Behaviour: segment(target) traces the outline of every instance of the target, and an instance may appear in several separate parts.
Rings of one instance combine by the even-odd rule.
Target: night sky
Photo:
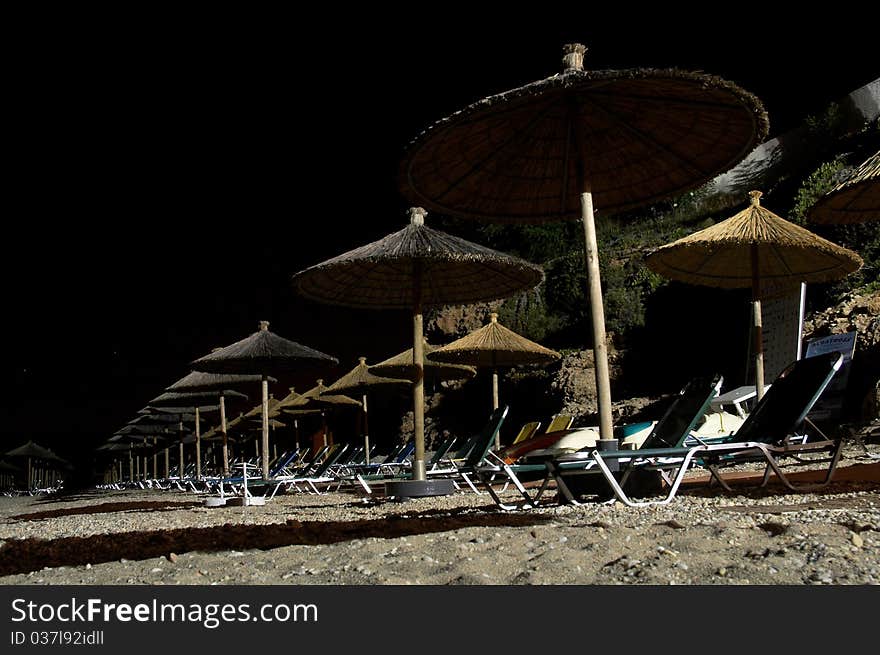
[[[13,64],[4,99],[15,120],[8,120],[6,137],[14,142],[2,263],[4,302],[0,444],[5,451],[31,438],[69,456],[76,446],[97,446],[168,385],[189,372],[187,362],[255,332],[259,320],[270,320],[273,332],[336,356],[343,374],[364,354],[373,363],[411,346],[408,315],[394,312],[351,312],[298,300],[288,280],[296,271],[402,228],[407,207],[397,191],[397,166],[406,143],[428,124],[478,99],[559,72],[562,43],[587,43],[586,68],[677,67],[717,74],[758,95],[770,114],[771,137],[797,125],[804,117],[880,75],[870,21],[821,18],[813,27],[787,26],[739,15],[682,21],[650,15],[537,17],[525,15],[503,23],[447,13],[383,21],[377,13],[351,14],[340,17],[248,15],[102,17],[117,23],[109,30],[79,14],[74,26],[61,17],[20,27],[29,38]]]

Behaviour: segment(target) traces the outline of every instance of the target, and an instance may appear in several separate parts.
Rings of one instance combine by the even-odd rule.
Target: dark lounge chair
[[[750,461],[763,461],[766,467],[759,486],[766,487],[773,473],[785,487],[794,491],[812,491],[830,484],[840,456],[842,440],[829,438],[808,419],[807,415],[842,365],[843,355],[832,352],[796,361],[782,372],[736,433],[727,439],[714,443],[702,442],[698,446],[626,453],[601,453],[594,450],[591,455],[618,499],[631,507],[671,503],[691,462],[695,461],[710,471],[710,482],[718,482],[726,491],[731,489],[721,475],[721,468]],[[634,502],[624,492],[607,464],[612,459],[616,459],[630,468],[644,466],[676,470],[667,496],[659,501]],[[828,463],[824,478],[820,483],[796,485],[789,480],[782,468],[783,459],[793,459],[797,464]],[[805,458],[816,454],[818,458]]]
[[[594,476],[599,472],[591,451],[584,451],[545,458],[538,462],[519,464],[509,464],[500,457],[490,457],[493,463],[482,466],[478,470],[480,481],[486,486],[496,503],[503,509],[523,508],[536,506],[552,480],[556,480],[558,490],[568,502],[577,502],[564,477],[588,474]],[[660,449],[680,448],[691,435],[698,422],[708,410],[712,400],[719,392],[724,379],[719,374],[709,378],[697,378],[684,387],[646,438],[638,452]],[[524,503],[513,505],[504,503],[488,483],[500,474],[506,476],[524,499]],[[532,496],[524,486],[520,476],[530,476],[544,477],[541,486]],[[625,472],[622,481],[623,485],[631,473]],[[624,451],[630,459],[634,457],[633,451]],[[620,437],[626,430],[620,429]]]

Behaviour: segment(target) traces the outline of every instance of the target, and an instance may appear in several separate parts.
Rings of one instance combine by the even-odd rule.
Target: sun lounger
[[[786,488],[795,491],[813,491],[830,483],[839,460],[842,440],[827,437],[806,417],[843,363],[843,355],[833,352],[796,361],[783,371],[734,435],[715,443],[704,442],[692,447],[666,449],[662,452],[632,452],[626,461],[626,453],[601,453],[593,451],[592,456],[617,498],[629,506],[664,504],[671,502],[691,462],[697,462],[711,472],[710,481],[719,483],[725,490],[731,490],[720,473],[721,468],[749,461],[763,461],[765,467],[760,486],[767,486],[773,473]],[[666,497],[658,501],[634,502],[624,492],[607,465],[612,458],[627,462],[627,468],[639,466],[660,467],[676,470]],[[824,479],[818,483],[796,485],[789,480],[782,468],[783,459],[792,459],[797,463],[827,463]],[[807,455],[819,455],[819,458],[806,458]]]
[[[465,482],[471,490],[478,494],[481,493],[471,480],[471,476],[476,474],[478,467],[484,463],[487,457],[504,420],[508,413],[509,407],[505,406],[495,410],[482,430],[468,441],[470,445],[463,460],[452,459],[452,466],[427,472],[428,478],[448,477],[454,480],[457,487],[459,481]]]
[[[551,454],[537,461],[519,464],[510,464],[502,457],[490,455],[491,462],[478,468],[477,475],[501,509],[527,508],[536,506],[552,481],[556,481],[558,490],[566,501],[576,503],[574,496],[566,481],[566,477],[582,475],[597,475],[598,467],[591,450],[560,455]],[[690,437],[695,426],[706,412],[722,385],[723,379],[719,374],[710,378],[699,378],[690,382],[682,389],[642,444],[644,451],[660,449],[677,449]],[[489,484],[497,475],[504,475],[524,499],[521,504],[504,503]],[[522,481],[526,476],[532,476],[543,481],[537,491],[530,495]],[[618,436],[625,438],[626,429],[618,429]],[[626,450],[627,456],[632,459],[634,451]]]

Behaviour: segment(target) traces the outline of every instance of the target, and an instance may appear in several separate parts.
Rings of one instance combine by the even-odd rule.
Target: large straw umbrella
[[[422,350],[423,354],[422,365],[424,380],[441,380],[445,381],[467,379],[475,377],[476,369],[472,366],[457,364],[450,364],[433,360],[428,356],[440,347],[430,343],[423,337],[422,344]],[[414,380],[417,372],[413,357],[413,347],[371,366],[370,370],[376,374],[393,378],[400,378]]]
[[[880,220],[880,150],[866,160],[845,179],[818,200],[808,212],[808,219],[816,223],[824,223],[846,224]]]
[[[219,398],[220,424],[219,428],[222,444],[223,476],[229,476],[229,467],[225,391],[229,389],[243,389],[253,384],[255,385],[261,383],[261,375],[246,375],[214,374],[197,371],[193,371],[165,389],[170,392],[197,392],[216,391]],[[269,382],[278,382],[275,378],[270,377]]]
[[[727,220],[656,249],[645,258],[647,266],[664,277],[688,283],[723,288],[751,288],[753,301],[755,368],[757,399],[764,394],[764,382],[761,307],[762,284],[768,281],[795,286],[801,283],[820,283],[839,279],[859,269],[863,262],[858,255],[776,215],[760,205],[761,191],[750,191],[750,206]]]
[[[372,388],[389,388],[409,385],[412,381],[380,376],[371,372],[365,357],[359,357],[357,366],[333,383],[323,394],[353,394],[362,397],[363,426],[366,463],[370,465],[370,449],[368,411],[368,390]]]
[[[427,355],[428,359],[443,362],[451,362],[491,368],[492,372],[492,407],[493,411],[499,408],[498,374],[496,370],[500,367],[508,367],[524,364],[545,364],[560,358],[560,354],[528,339],[505,327],[498,322],[498,314],[493,312],[490,316],[489,324]],[[500,449],[500,435],[496,433],[495,447]]]
[[[414,409],[414,439],[413,480],[421,484],[411,485],[414,493],[420,489],[432,493],[426,483],[424,441],[423,307],[484,302],[507,297],[534,287],[544,279],[540,267],[514,257],[424,226],[425,209],[410,208],[410,225],[402,230],[299,272],[293,278],[294,287],[301,295],[318,301],[359,308],[384,309],[411,309],[413,317],[413,361],[416,371],[413,387]]]
[[[268,330],[269,322],[261,321],[257,332],[242,340],[214,351],[207,355],[192,362],[191,366],[194,370],[211,373],[242,374],[257,374],[261,375],[262,395],[262,425],[261,458],[263,479],[269,479],[269,443],[268,378],[270,374],[277,371],[337,365],[339,361],[329,355],[281,337]]]
[[[510,91],[485,98],[429,126],[410,144],[400,167],[401,191],[410,201],[448,215],[487,221],[535,223],[576,219],[583,223],[586,272],[592,319],[592,331],[600,420],[601,448],[616,448],[612,427],[610,383],[594,207],[608,214],[654,203],[699,186],[743,159],[765,136],[769,125],[760,100],[731,83],[710,75],[670,69],[646,69],[591,71],[583,70],[584,45],[570,43],[564,47],[563,72]]]

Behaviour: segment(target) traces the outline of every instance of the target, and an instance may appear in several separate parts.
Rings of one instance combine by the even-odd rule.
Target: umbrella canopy
[[[370,370],[365,357],[358,357],[358,363],[354,368],[328,387],[324,394],[345,394],[362,395],[368,387],[409,385],[411,381],[407,379],[399,379],[377,375]]]
[[[190,364],[195,371],[226,374],[257,374],[261,375],[262,395],[262,433],[261,454],[262,474],[264,479],[269,478],[269,442],[268,377],[270,372],[308,367],[332,366],[339,363],[334,357],[281,337],[267,330],[270,324],[266,321],[261,321],[257,332],[244,339],[223,348],[218,349]]]
[[[498,314],[493,312],[490,316],[489,324],[427,355],[428,359],[444,362],[453,362],[491,368],[493,375],[493,411],[499,408],[498,378],[497,369],[522,364],[545,364],[560,358],[560,354],[520,335],[498,323]],[[500,447],[500,435],[496,432],[496,449]]]
[[[193,371],[168,387],[165,391],[174,392],[207,392],[211,391],[222,392],[232,389],[238,389],[260,384],[263,376],[256,374],[228,374],[208,373],[200,371]],[[269,382],[276,383],[276,378],[268,377]]]
[[[422,350],[423,354],[423,372],[425,379],[446,380],[455,380],[475,377],[476,371],[475,367],[459,364],[449,364],[433,360],[428,356],[440,347],[429,343],[423,338]],[[398,378],[413,380],[416,373],[416,368],[413,362],[413,347],[369,367],[370,370],[382,375]]]
[[[414,403],[414,437],[413,480],[425,481],[424,438],[423,340],[422,311],[424,306],[476,303],[500,299],[532,288],[543,280],[543,271],[534,264],[427,227],[423,222],[427,212],[418,206],[409,210],[410,224],[400,231],[299,272],[293,278],[294,287],[302,295],[313,300],[352,307],[379,309],[410,309],[413,314],[413,361],[416,371],[413,389]]]
[[[0,472],[17,472],[21,470],[20,468],[4,460],[0,460]]]
[[[205,407],[214,407],[220,391],[215,392],[196,392],[188,393],[166,392],[149,401],[149,406],[154,407],[187,407],[191,413],[197,407],[205,411]],[[228,398],[234,398],[240,400],[248,400],[245,394],[232,390],[227,389],[222,391],[223,395]]]
[[[155,412],[148,414],[140,414],[135,418],[129,421],[127,425],[151,425],[176,423],[181,420],[188,421],[196,419],[194,414],[176,414]]]
[[[754,300],[756,385],[759,400],[763,393],[763,362],[760,307],[761,285],[768,280],[788,284],[829,282],[843,277],[859,269],[863,262],[858,255],[776,215],[760,205],[761,191],[750,191],[750,206],[727,220],[656,249],[645,258],[647,266],[663,276],[688,283],[723,288],[751,288]]]
[[[323,394],[347,394],[360,396],[363,415],[364,445],[366,460],[366,464],[370,464],[369,418],[368,407],[368,390],[381,387],[392,388],[411,385],[411,380],[380,376],[371,372],[365,357],[359,357],[357,365],[350,371],[331,385]]]
[[[27,458],[27,478],[28,488],[32,488],[34,479],[33,474],[32,459],[39,459],[44,461],[51,462],[56,465],[65,465],[69,467],[69,463],[65,460],[59,457],[49,449],[30,440],[22,445],[5,453],[9,457],[23,457]]]
[[[58,457],[53,451],[30,440],[24,444],[5,453],[6,456],[13,457],[24,457],[40,459],[48,461],[65,462],[62,458]]]
[[[329,388],[323,384],[323,379],[318,379],[315,386],[297,397],[280,411],[295,415],[304,410],[309,410],[320,413],[322,420],[322,427],[324,439],[324,445],[327,445],[327,430],[325,410],[329,408],[340,408],[356,406],[360,407],[361,403],[344,395],[336,395],[328,393]]]
[[[880,220],[880,150],[861,164],[851,175],[818,200],[808,212],[808,218],[815,223],[833,223],[846,224]]]
[[[426,355],[429,360],[469,364],[479,367],[508,367],[523,364],[540,364],[559,359],[561,355],[557,352],[525,338],[499,323],[497,313],[492,312],[487,325],[474,331],[469,334]]]
[[[431,125],[409,145],[400,167],[401,193],[411,201],[448,215],[500,222],[538,222],[579,219],[583,222],[586,271],[591,309],[602,448],[612,445],[611,395],[598,253],[593,206],[609,214],[664,200],[700,185],[742,160],[767,134],[768,120],[759,99],[733,84],[715,76],[670,69],[647,69],[587,71],[583,68],[584,45],[568,43],[564,48],[563,73],[479,101]]]

